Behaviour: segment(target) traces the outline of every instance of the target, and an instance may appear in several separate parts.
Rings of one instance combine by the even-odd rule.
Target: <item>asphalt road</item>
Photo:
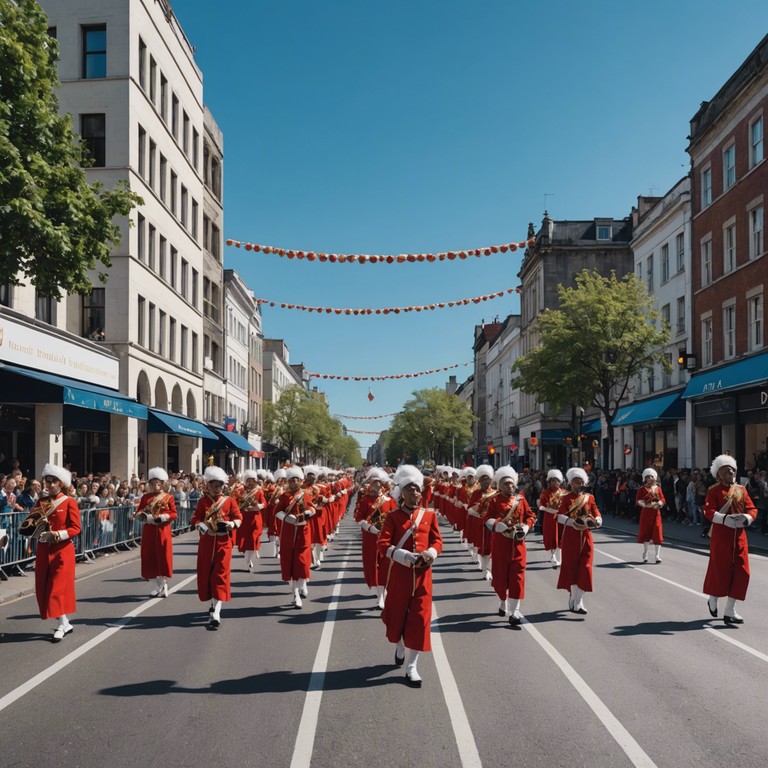
[[[0,604],[0,751],[3,766],[132,766],[271,766],[442,768],[477,766],[548,766],[610,768],[625,766],[764,766],[768,760],[768,734],[763,722],[768,702],[768,566],[764,554],[751,554],[752,578],[747,602],[739,607],[746,624],[733,628],[709,617],[701,590],[707,560],[706,551],[684,544],[663,547],[664,563],[643,565],[631,534],[603,529],[596,534],[595,592],[587,596],[588,617],[567,612],[567,593],[555,589],[557,573],[548,566],[538,535],[530,539],[524,625],[517,630],[495,614],[499,602],[451,531],[444,526],[445,549],[435,566],[433,653],[423,654],[418,667],[425,684],[419,691],[408,688],[393,659],[373,597],[362,581],[358,527],[345,519],[320,571],[314,571],[303,610],[293,609],[275,559],[263,556],[254,575],[244,571],[242,558],[233,559],[233,601],[224,606],[220,630],[207,631],[207,605],[197,601],[194,577],[196,534],[176,538],[173,592],[168,599],[148,599],[135,551],[78,568],[76,630],[61,643],[48,642],[53,623],[40,621],[33,595]]]

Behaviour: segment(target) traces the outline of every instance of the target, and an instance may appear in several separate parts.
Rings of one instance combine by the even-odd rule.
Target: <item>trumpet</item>
[[[224,518],[222,510],[223,504],[217,504],[215,498],[208,493],[209,498],[214,502],[210,508],[203,522],[209,529],[212,533],[223,533],[228,531],[227,526],[219,526],[219,522],[224,522]]]
[[[162,492],[156,496],[139,514],[140,519],[146,520],[151,517],[158,520],[162,514],[167,514],[169,507],[168,494]]]
[[[41,498],[37,505],[21,523],[19,529],[19,534],[26,537],[36,536],[50,529],[49,517],[54,507],[53,501],[48,498]]]

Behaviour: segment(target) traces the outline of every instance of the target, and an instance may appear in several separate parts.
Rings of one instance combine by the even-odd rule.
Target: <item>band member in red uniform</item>
[[[558,521],[559,505],[567,492],[561,488],[564,478],[559,469],[551,469],[547,474],[547,486],[541,493],[539,500],[539,508],[543,513],[542,529],[544,549],[550,554],[550,563],[556,570],[561,562],[561,543],[563,527]]]
[[[648,559],[648,550],[650,542],[653,541],[655,548],[655,560],[657,564],[662,562],[660,551],[663,540],[661,508],[667,503],[657,482],[658,478],[657,471],[652,468],[646,468],[641,475],[645,484],[638,489],[636,497],[636,505],[640,510],[640,517],[637,541],[643,544],[643,551],[642,562],[646,563]]]
[[[214,630],[221,626],[221,603],[231,601],[230,578],[232,547],[232,534],[242,521],[242,515],[234,498],[223,495],[223,489],[227,481],[227,473],[217,466],[210,466],[205,469],[206,494],[199,499],[190,523],[199,530],[199,539],[197,561],[197,590],[200,601],[212,600],[209,612],[210,616],[208,628]]]
[[[317,482],[321,469],[315,465],[308,464],[303,467],[304,479],[303,489],[309,494],[314,512],[309,521],[309,529],[311,545],[311,567],[320,568],[323,558],[323,548],[327,543],[325,499],[321,486]]]
[[[157,585],[150,593],[152,597],[168,597],[167,579],[173,576],[173,554],[171,521],[176,520],[178,516],[173,496],[166,492],[164,485],[168,482],[168,473],[162,468],[156,467],[149,470],[148,475],[149,492],[142,495],[136,514],[142,522],[141,553],[141,575],[144,580],[154,579]]]
[[[415,466],[401,464],[392,480],[400,491],[399,506],[387,514],[379,538],[379,551],[391,560],[385,605],[382,614],[388,640],[396,645],[395,664],[406,664],[406,683],[412,687],[421,687],[422,680],[417,671],[419,652],[431,650],[430,630],[432,606],[432,579],[431,566],[442,550],[442,540],[434,510],[420,506],[424,476]]]
[[[286,469],[282,468],[277,468],[273,474],[274,485],[271,495],[267,497],[267,517],[265,520],[265,526],[267,529],[269,541],[273,544],[273,550],[272,555],[279,558],[281,522],[275,515],[275,508],[278,500],[287,488],[287,482],[285,478]]]
[[[460,478],[460,484],[456,490],[455,501],[457,528],[460,534],[460,539],[466,549],[469,545],[466,530],[467,526],[467,514],[468,502],[475,484],[475,480],[476,470],[472,467],[467,467],[462,470]]]
[[[243,474],[244,483],[239,494],[235,497],[244,520],[235,535],[238,550],[244,555],[248,571],[252,573],[254,566],[254,558],[259,558],[259,553],[263,528],[262,511],[266,506],[266,500],[259,484],[257,472],[253,470],[246,470]]]
[[[293,466],[286,470],[287,489],[279,498],[275,507],[275,515],[281,521],[280,562],[282,579],[290,584],[294,607],[302,608],[302,598],[308,597],[308,582],[310,577],[311,557],[311,539],[308,522],[315,515],[311,491],[302,487],[304,480],[304,471],[299,467]]]
[[[587,614],[583,599],[585,593],[593,591],[592,573],[594,552],[594,545],[591,530],[602,526],[602,518],[593,496],[583,490],[589,480],[583,468],[573,467],[566,474],[571,490],[561,501],[558,518],[559,522],[565,526],[562,539],[562,563],[556,588],[570,591],[569,610],[582,615]]]
[[[469,552],[473,562],[479,562],[479,553],[482,549],[484,540],[489,533],[481,522],[479,508],[486,499],[488,494],[494,494],[495,490],[490,490],[494,471],[490,465],[484,464],[477,468],[475,476],[476,482],[471,494],[467,502],[467,528],[465,532],[469,543]]]
[[[712,475],[718,482],[707,491],[704,507],[704,515],[711,522],[710,557],[703,587],[704,593],[708,595],[708,609],[713,618],[718,616],[718,597],[727,597],[723,617],[726,624],[742,624],[745,620],[736,612],[735,601],[745,601],[750,575],[746,529],[756,519],[757,511],[745,487],[735,483],[737,467],[735,459],[729,455],[721,455],[713,460],[710,470]]]
[[[72,539],[81,533],[80,512],[76,501],[65,493],[71,484],[71,473],[63,468],[49,463],[44,466],[42,473],[44,489],[38,501],[21,525],[20,533],[32,535],[38,540],[35,563],[35,589],[41,619],[56,619],[56,625],[51,638],[53,642],[60,642],[65,636],[73,631],[68,615],[76,612],[75,577],[75,552]]]
[[[488,518],[487,527],[493,532],[491,577],[491,584],[500,599],[499,616],[508,615],[510,624],[517,627],[523,619],[519,608],[524,597],[525,585],[526,552],[525,537],[536,521],[536,515],[530,508],[524,496],[515,494],[518,481],[518,473],[510,466],[503,466],[496,471],[494,477],[499,492],[488,503]]]

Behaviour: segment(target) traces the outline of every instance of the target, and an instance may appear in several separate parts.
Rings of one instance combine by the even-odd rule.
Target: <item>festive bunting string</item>
[[[377,431],[369,431],[349,429],[345,429],[347,433],[360,434],[376,435],[381,434],[381,430]]]
[[[501,297],[514,292],[520,293],[522,289],[518,288],[509,288],[492,294],[452,301],[435,303],[427,305],[381,308],[339,308],[310,306],[290,303],[280,303],[262,298],[256,298],[257,304],[267,304],[271,307],[278,306],[283,309],[296,310],[329,314],[343,315],[383,315],[427,311],[433,311],[440,309],[479,303]]]
[[[308,377],[336,380],[353,381],[377,381],[393,379],[414,378],[461,367],[465,367],[474,364],[466,362],[461,364],[456,364],[435,369],[411,373],[381,376],[347,376],[331,374],[323,374],[315,372],[307,372]]]
[[[375,416],[356,416],[346,415],[334,414],[335,418],[339,419],[362,420],[371,420],[383,418],[392,417],[397,415],[397,413],[391,413]]]
[[[386,263],[390,264],[399,263],[430,262],[460,259],[466,259],[471,256],[479,257],[499,253],[513,252],[534,245],[535,239],[531,238],[526,241],[461,250],[435,253],[415,253],[379,255],[363,254],[338,254],[288,249],[272,246],[258,244],[231,239],[226,240],[227,245],[255,252],[261,252],[267,254],[274,254],[291,259],[336,263]]]

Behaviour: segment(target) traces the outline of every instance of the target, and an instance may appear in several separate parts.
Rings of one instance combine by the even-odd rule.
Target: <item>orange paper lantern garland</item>
[[[313,372],[306,373],[310,377],[334,380],[353,381],[378,381],[394,379],[413,378],[454,369],[460,367],[464,367],[474,364],[467,362],[460,364],[455,364],[439,368],[417,372],[382,376],[348,376],[333,374],[328,374]]]
[[[488,295],[426,305],[380,308],[344,308],[320,307],[289,303],[280,303],[262,298],[256,298],[257,304],[266,304],[272,307],[310,312],[316,312],[320,314],[353,315],[384,315],[426,311],[434,311],[438,309],[451,308],[459,306],[465,306],[495,299],[514,292],[521,293],[521,288],[509,288]]]
[[[397,413],[391,413],[387,414],[373,416],[358,416],[346,415],[334,414],[334,417],[338,419],[363,420],[371,420],[383,418],[393,417],[397,415]]]
[[[445,261],[459,259],[464,260],[471,256],[478,257],[501,253],[513,252],[534,245],[535,239],[531,238],[525,241],[462,250],[432,253],[415,253],[378,255],[366,254],[342,254],[297,250],[227,239],[225,244],[238,248],[243,248],[247,251],[275,254],[285,258],[328,263],[356,263],[360,264],[375,263],[400,264],[405,263]]]

